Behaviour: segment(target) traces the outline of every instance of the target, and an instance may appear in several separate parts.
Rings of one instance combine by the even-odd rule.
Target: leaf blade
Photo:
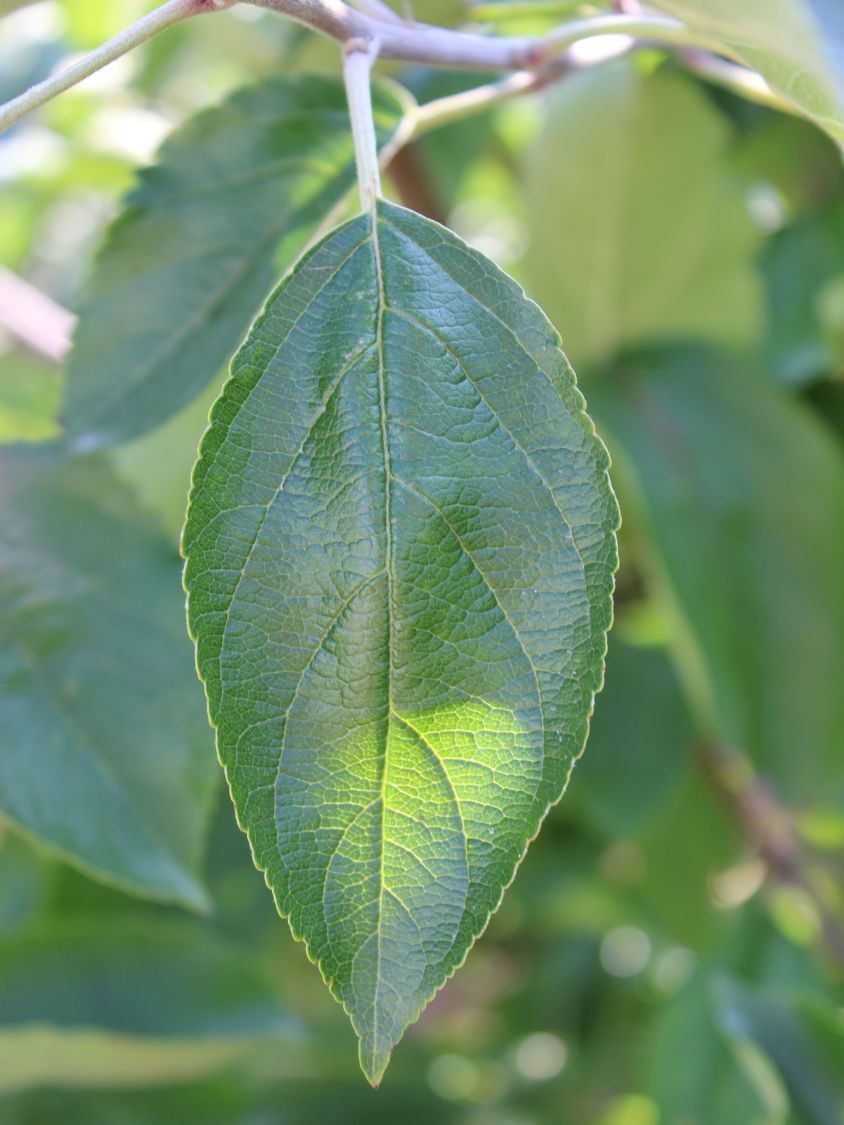
[[[839,447],[809,413],[780,389],[706,350],[667,348],[627,358],[612,384],[594,388],[593,406],[611,438],[629,490],[626,509],[640,518],[646,536],[643,560],[653,586],[674,621],[672,644],[703,734],[746,751],[762,771],[771,774],[794,804],[841,799],[844,781],[838,749],[844,708],[836,685],[844,674],[840,637],[844,624],[844,597],[838,577],[844,542],[844,460]]]
[[[840,46],[842,26],[839,15],[826,0],[745,0],[740,6],[725,0],[653,0],[653,6],[687,21],[689,25],[724,43],[725,53],[760,73],[770,86],[840,144],[844,143],[844,84],[836,70],[833,44]]]
[[[265,1043],[285,1039],[288,1047],[301,1035],[295,1023],[281,1011],[271,985],[253,961],[195,925],[172,919],[95,912],[89,916],[49,917],[24,932],[0,939],[0,976],[3,998],[0,1008],[0,1089],[5,1094],[38,1086],[153,1086],[194,1079],[244,1060]]]
[[[530,153],[526,174],[531,240],[523,263],[530,286],[565,340],[567,353],[578,371],[600,372],[622,350],[658,339],[702,340],[740,350],[756,343],[763,313],[762,286],[752,259],[761,235],[748,214],[743,190],[728,164],[730,125],[694,83],[678,73],[643,74],[625,63],[574,75],[553,93],[542,132]]]
[[[607,463],[550,325],[503,274],[437,225],[382,202],[374,222],[366,215],[337,230],[301,262],[269,303],[237,359],[200,453],[184,541],[190,624],[235,805],[279,907],[349,1013],[361,1041],[361,1062],[371,1082],[380,1080],[394,1042],[463,959],[493,910],[550,803],[558,798],[583,743],[594,693],[600,687],[615,554],[616,507],[606,476]],[[494,809],[495,786],[507,791],[507,811]]]
[[[189,649],[180,634],[176,554],[139,511],[130,494],[115,482],[100,459],[66,460],[54,449],[8,447],[0,451],[0,625],[5,641],[0,659],[0,711],[5,741],[0,763],[0,810],[20,831],[33,836],[83,870],[135,893],[206,908],[208,899],[199,875],[199,862],[215,781],[200,698],[193,689]]]
[[[238,344],[275,279],[354,184],[354,157],[342,84],[314,77],[272,80],[238,91],[224,102],[193,117],[163,145],[158,164],[142,172],[121,216],[114,222],[88,285],[69,361],[65,413],[68,432],[77,449],[114,445],[154,428],[192,400],[218,372]],[[395,93],[376,86],[374,109],[379,144],[384,145],[396,132],[403,110]]]

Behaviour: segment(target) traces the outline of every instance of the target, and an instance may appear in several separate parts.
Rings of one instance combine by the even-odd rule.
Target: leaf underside
[[[839,0],[720,0],[651,0],[653,6],[676,17],[723,45],[725,53],[760,73],[767,83],[802,114],[828,133],[839,145],[844,143],[844,84],[838,62],[842,24]]]
[[[527,165],[526,182],[532,238],[523,266],[531,289],[564,336],[567,351],[582,379],[587,370],[596,374],[623,349],[653,339],[702,339],[734,348],[749,348],[762,332],[763,292],[753,260],[761,235],[749,214],[744,193],[729,165],[733,140],[728,122],[698,86],[679,73],[645,74],[627,60],[609,66],[582,70],[563,83],[549,97],[546,120]],[[546,236],[563,222],[565,235]]]
[[[461,962],[490,917],[550,804],[558,799],[584,743],[595,693],[601,685],[616,552],[617,508],[607,475],[608,456],[596,436],[553,328],[510,279],[446,230],[399,207],[380,202],[376,210],[337,229],[304,258],[275,294],[237,357],[201,449],[184,538],[189,621],[238,817],[282,912],[348,1013],[361,1041],[361,1064],[376,1084],[402,1032]]]
[[[67,460],[54,448],[9,447],[0,450],[0,793],[0,814],[87,872],[134,893],[207,909],[208,899],[200,878],[202,851],[217,779],[207,753],[208,729],[192,669],[190,647],[179,624],[178,557],[127,490],[117,482],[99,456]]]
[[[356,171],[343,83],[314,76],[271,79],[234,93],[221,104],[198,113],[166,141],[155,166],[145,170],[109,234],[88,284],[68,365],[65,423],[76,448],[87,449],[118,444],[155,428],[197,396],[222,369],[246,331],[278,275],[294,260],[313,233],[352,188]],[[404,108],[390,88],[374,86],[374,118],[379,146],[385,145],[397,129]]]

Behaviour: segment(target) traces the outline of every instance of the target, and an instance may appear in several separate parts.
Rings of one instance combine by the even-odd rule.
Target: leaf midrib
[[[373,1000],[373,1051],[377,1051],[379,1010],[378,994],[380,990],[382,952],[381,948],[383,908],[385,884],[386,820],[386,798],[389,748],[393,711],[392,686],[392,671],[395,660],[394,643],[394,545],[392,531],[392,482],[393,478],[388,429],[386,375],[385,369],[383,329],[386,306],[383,271],[376,204],[373,200],[370,214],[371,234],[377,293],[375,332],[375,344],[378,360],[379,415],[384,462],[385,502],[385,565],[387,592],[388,658],[386,672],[387,710],[380,794],[381,811],[379,891],[378,911],[376,927],[376,982]]]

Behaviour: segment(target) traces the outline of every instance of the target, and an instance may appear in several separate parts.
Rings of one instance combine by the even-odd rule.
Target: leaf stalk
[[[349,109],[353,142],[355,151],[361,207],[364,212],[370,212],[381,194],[378,148],[371,99],[371,70],[378,53],[378,40],[352,40],[344,47],[344,77]]]
[[[363,55],[366,45],[373,59],[373,45],[379,58],[461,69],[512,71],[518,76],[496,90],[486,86],[475,102],[470,94],[447,110],[462,115],[484,107],[491,93],[493,101],[546,84],[554,60],[580,41],[603,36],[626,36],[631,44],[638,42],[697,52],[692,57],[698,70],[706,66],[709,78],[735,88],[743,87],[757,99],[773,105],[774,96],[760,90],[758,76],[740,66],[725,70],[726,61],[704,52],[723,49],[674,18],[623,12],[567,22],[541,37],[505,37],[448,29],[387,17],[385,5],[368,0],[359,11],[340,0],[244,0],[254,6],[275,11],[341,43],[349,56]],[[0,131],[162,31],[190,17],[233,7],[240,0],[169,0],[84,57],[0,107]],[[434,115],[428,114],[422,129],[434,126]],[[533,79],[517,72],[529,72]]]

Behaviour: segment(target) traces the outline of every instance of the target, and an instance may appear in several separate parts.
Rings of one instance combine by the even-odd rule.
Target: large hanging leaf
[[[53,450],[6,447],[0,455],[0,813],[94,875],[135,892],[201,906],[208,901],[197,874],[215,778],[201,696],[196,689],[189,648],[180,631],[181,611],[176,553],[143,515],[129,491],[118,485],[98,459],[65,460]]]
[[[649,5],[678,17],[722,46],[725,53],[760,73],[773,89],[840,143],[844,143],[844,83],[840,69],[841,46],[844,41],[844,22],[838,0],[725,0],[649,0]]]
[[[588,70],[571,77],[552,94],[545,125],[537,141],[527,170],[531,242],[524,268],[531,288],[565,339],[566,350],[576,368],[599,368],[626,346],[656,339],[699,339],[739,348],[756,340],[762,316],[762,292],[752,259],[760,235],[749,217],[742,188],[729,165],[729,125],[695,84],[677,74],[643,75],[633,66],[625,65]]]
[[[844,645],[844,584],[841,579],[844,550],[844,458],[833,436],[803,408],[770,383],[740,371],[712,352],[669,350],[638,355],[593,391],[593,407],[617,448],[631,518],[638,517],[647,536],[647,555],[655,586],[673,615],[676,646],[687,684],[708,735],[746,750],[765,772],[774,774],[791,803],[844,800],[844,761],[841,754],[841,732],[844,727]]]
[[[255,966],[198,927],[108,914],[72,919],[52,918],[35,928],[0,941],[0,1093],[35,1086],[142,1086],[184,1081],[241,1061],[270,1037],[293,1038],[296,1026],[281,1013],[270,984]]]
[[[156,427],[197,395],[219,371],[239,343],[273,283],[355,182],[354,154],[343,84],[311,76],[270,80],[244,90],[190,120],[163,147],[158,164],[144,172],[125,209],[112,228],[88,286],[69,362],[66,413],[68,431],[79,447],[89,448],[117,443]],[[383,144],[395,133],[403,107],[390,90],[376,88],[374,110],[379,142]]]
[[[238,816],[280,908],[352,1018],[368,1078],[377,1083],[396,1040],[457,966],[483,928],[584,744],[595,692],[601,684],[616,548],[617,511],[606,473],[608,465],[552,328],[512,281],[444,228],[383,202],[376,212],[338,228],[300,263],[271,300],[237,359],[201,450],[184,540],[190,623]]]

